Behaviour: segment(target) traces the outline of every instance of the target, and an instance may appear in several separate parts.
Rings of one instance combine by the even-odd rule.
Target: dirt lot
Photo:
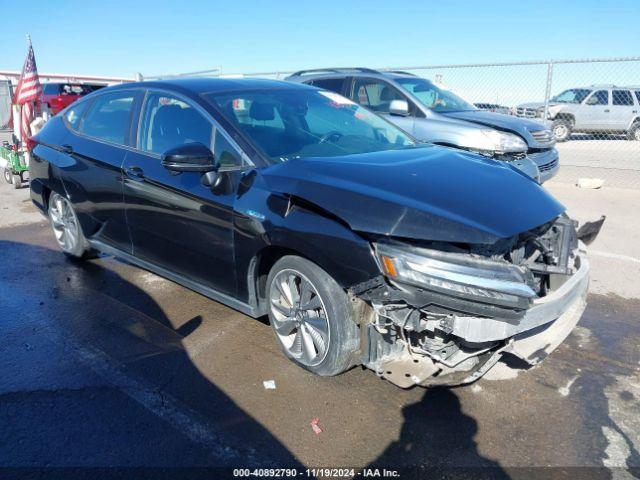
[[[604,230],[591,249],[593,276],[587,312],[567,342],[540,366],[524,372],[502,365],[475,385],[453,389],[400,389],[359,368],[333,378],[318,378],[292,365],[280,353],[268,326],[149,273],[106,256],[83,264],[67,260],[58,250],[47,223],[28,203],[28,190],[13,191],[9,185],[0,184],[0,366],[0,466],[2,477],[35,478],[45,467],[50,478],[147,478],[217,478],[223,473],[209,467],[230,466],[295,467],[302,473],[306,467],[405,467],[400,478],[477,474],[521,478],[551,474],[559,478],[633,478],[633,473],[620,468],[640,467],[640,267],[640,191],[610,188],[594,191],[556,182],[547,186],[579,220],[608,215]],[[323,432],[315,435],[309,422],[316,417]],[[276,390],[265,390],[264,380],[275,380]]]

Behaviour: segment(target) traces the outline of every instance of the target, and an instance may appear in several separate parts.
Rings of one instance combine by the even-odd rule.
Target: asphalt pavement
[[[29,205],[27,189],[15,192],[7,185],[0,185],[0,478],[217,478],[231,473],[216,467],[296,468],[341,467],[360,469],[375,467],[400,470],[403,478],[428,478],[442,472],[462,478],[470,474],[517,478],[545,477],[572,478],[640,478],[640,456],[640,298],[638,286],[617,292],[620,271],[636,282],[640,268],[632,243],[619,238],[621,230],[637,239],[640,226],[625,223],[631,207],[622,212],[619,204],[635,206],[640,193],[602,189],[599,195],[556,183],[548,188],[580,216],[593,217],[604,207],[613,227],[594,246],[597,287],[591,290],[585,315],[569,339],[540,366],[525,371],[504,364],[472,386],[450,389],[400,389],[359,367],[334,378],[319,378],[285,360],[266,321],[255,320],[162,278],[108,256],[85,262],[72,261],[60,253],[47,222]],[[264,389],[264,380],[274,380],[276,389]],[[316,434],[310,423],[314,418],[322,431]]]

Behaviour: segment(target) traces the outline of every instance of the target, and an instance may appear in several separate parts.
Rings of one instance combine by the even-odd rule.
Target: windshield
[[[428,80],[415,77],[417,78],[396,78],[395,80],[402,88],[411,93],[420,100],[423,105],[436,112],[447,112],[469,110],[477,110],[475,106],[448,90],[438,87]]]
[[[571,89],[565,91],[554,97],[553,96],[551,100],[555,102],[564,103],[571,103],[578,104],[582,102],[592,91],[588,89]]]
[[[336,93],[309,89],[288,89],[284,90],[242,91],[204,95],[223,115],[251,140],[255,147],[271,160],[280,162],[303,157],[328,157],[413,147],[417,144],[406,134],[388,122]]]

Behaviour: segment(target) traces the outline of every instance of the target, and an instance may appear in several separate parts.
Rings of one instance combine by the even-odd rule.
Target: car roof
[[[358,67],[349,67],[347,68],[328,68],[305,70],[298,71],[287,77],[287,80],[293,80],[302,81],[323,78],[350,77],[354,77],[383,78],[388,79],[417,77],[414,74],[402,71],[392,70],[383,70],[381,71],[368,68]]]
[[[275,80],[254,78],[234,78],[183,77],[160,80],[126,83],[108,88],[111,90],[135,87],[151,87],[172,89],[178,91],[188,91],[196,94],[213,93],[242,90],[266,90],[300,88],[310,88],[302,85],[296,86],[287,82]]]

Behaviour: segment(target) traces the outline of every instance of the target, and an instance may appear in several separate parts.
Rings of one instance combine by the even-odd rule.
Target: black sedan
[[[320,375],[335,375],[359,363],[401,386],[466,383],[481,377],[506,351],[536,364],[565,338],[583,313],[589,266],[573,222],[563,214],[564,208],[537,184],[507,164],[467,152],[421,144],[385,120],[337,94],[302,85],[262,80],[183,79],[170,81],[126,84],[97,91],[79,100],[50,121],[36,137],[30,174],[32,200],[49,218],[59,246],[69,256],[86,260],[100,253],[118,256],[254,317],[268,315],[276,337],[286,355],[301,366]]]

